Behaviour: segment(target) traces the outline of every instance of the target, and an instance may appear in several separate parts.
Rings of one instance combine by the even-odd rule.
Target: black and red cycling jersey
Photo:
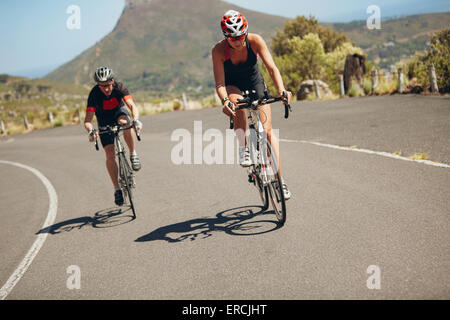
[[[101,126],[104,123],[108,122],[116,116],[119,110],[125,107],[124,101],[132,98],[128,90],[121,82],[115,81],[113,85],[113,88],[110,96],[106,96],[100,89],[97,84],[91,91],[88,98],[87,107],[86,111],[94,111],[98,121]]]

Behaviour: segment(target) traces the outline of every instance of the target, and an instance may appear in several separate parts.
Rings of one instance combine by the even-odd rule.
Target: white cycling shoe
[[[284,180],[283,178],[282,181],[282,188],[284,195],[285,200],[289,200],[291,197],[291,193],[288,188],[285,181]]]
[[[250,159],[250,155],[248,147],[240,147],[239,150],[239,164],[243,167],[247,167],[251,166],[252,163]]]

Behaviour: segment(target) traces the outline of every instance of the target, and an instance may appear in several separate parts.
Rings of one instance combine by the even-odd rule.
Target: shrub
[[[420,84],[426,89],[430,89],[431,83],[430,85],[428,66],[434,64],[436,73],[438,86],[441,93],[446,93],[450,92],[450,29],[445,29],[433,34],[430,39],[430,48],[424,53],[417,53],[407,62],[406,67],[408,73],[408,77],[416,77],[419,84]]]
[[[181,102],[177,100],[176,99],[173,103],[173,111],[174,109],[176,111],[181,110],[182,106]]]

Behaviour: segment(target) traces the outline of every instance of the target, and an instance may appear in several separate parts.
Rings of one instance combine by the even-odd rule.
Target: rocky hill
[[[249,31],[260,33],[269,43],[277,28],[282,30],[287,18],[260,13],[239,7],[220,0],[126,0],[125,8],[116,26],[112,32],[73,60],[47,75],[45,79],[57,82],[73,83],[79,85],[93,85],[92,76],[93,70],[98,66],[107,65],[113,68],[117,75],[132,91],[149,93],[153,96],[170,97],[184,91],[192,95],[196,94],[203,95],[211,94],[214,89],[211,58],[211,47],[223,37],[219,28],[220,18],[225,11],[232,8],[243,12],[249,20]],[[369,59],[386,68],[406,57],[426,48],[429,33],[448,27],[450,23],[450,13],[438,13],[411,16],[382,22],[382,30],[367,30],[366,21],[357,21],[349,23],[323,23],[324,26],[343,31],[351,41],[368,53]]]
[[[348,23],[323,24],[338,30],[342,30],[348,37],[352,41],[358,46],[362,48],[368,55],[369,60],[373,61],[383,68],[387,68],[392,65],[412,55],[417,51],[422,51],[427,47],[429,40],[429,35],[440,30],[450,27],[450,12],[444,13],[436,13],[415,15],[382,21],[380,30],[369,30],[366,26],[366,21],[356,21]]]
[[[107,65],[114,69],[119,79],[124,81],[132,91],[151,91],[165,97],[171,93],[187,90],[212,93],[214,86],[212,72],[211,47],[222,38],[219,22],[223,13],[232,8],[243,12],[248,19],[250,32],[257,32],[269,41],[276,28],[282,28],[287,19],[240,8],[234,5],[218,0],[127,0],[123,13],[113,31],[99,42],[68,63],[44,77],[53,81],[80,84],[92,83],[91,75],[96,66]]]

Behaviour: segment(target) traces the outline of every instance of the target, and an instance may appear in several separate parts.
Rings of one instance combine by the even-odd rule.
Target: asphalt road
[[[21,279],[9,294],[6,299],[450,299],[450,238],[449,197],[450,169],[348,150],[341,150],[305,143],[309,141],[392,153],[400,152],[405,156],[425,152],[432,161],[450,164],[450,99],[442,97],[396,96],[345,99],[336,101],[294,103],[290,119],[284,120],[281,105],[273,105],[273,126],[280,129],[282,160],[285,178],[293,195],[289,201],[286,225],[280,228],[272,211],[262,212],[258,193],[247,181],[245,170],[236,165],[175,165],[170,157],[177,141],[170,141],[174,129],[187,129],[195,140],[194,121],[202,121],[202,132],[214,128],[224,131],[229,124],[218,108],[170,113],[141,117],[144,124],[143,140],[137,145],[143,168],[137,175],[136,205],[137,219],[131,220],[129,211],[117,209],[113,203],[113,190],[105,168],[103,151],[96,152],[80,125],[0,138],[0,159],[19,163],[35,168],[45,175],[56,190],[58,201],[56,220],[49,228],[42,228],[49,206],[49,197],[43,184],[35,175],[21,168],[0,163],[0,238],[0,287],[4,284],[17,267],[38,235],[48,233],[46,241]],[[80,289],[67,289],[68,266],[77,265],[81,272]],[[368,266],[378,266],[380,273],[380,289],[368,289]]]

